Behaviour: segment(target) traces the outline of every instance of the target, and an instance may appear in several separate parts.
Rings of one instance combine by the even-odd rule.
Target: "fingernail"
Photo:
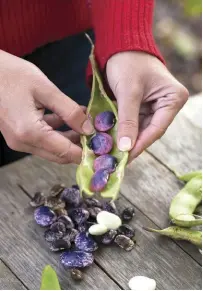
[[[90,135],[88,134],[92,134],[96,131],[95,130],[90,120],[86,120],[83,124],[82,128],[84,133]]]
[[[121,137],[119,141],[118,148],[122,151],[129,151],[131,148],[132,142],[131,144],[131,139],[128,137],[122,137],[122,139]]]

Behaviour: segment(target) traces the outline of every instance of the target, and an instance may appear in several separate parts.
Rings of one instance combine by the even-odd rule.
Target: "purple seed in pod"
[[[37,224],[43,227],[49,226],[54,222],[56,221],[56,216],[54,212],[49,207],[45,206],[41,206],[36,209],[35,208],[34,214],[34,218]]]
[[[107,154],[100,156],[95,159],[93,165],[94,171],[103,170],[108,170],[109,174],[110,173],[114,172],[118,163],[117,159],[114,156]]]
[[[88,252],[92,252],[96,250],[98,247],[97,243],[96,243],[90,235],[85,232],[80,232],[75,238],[75,245],[77,249]]]
[[[90,253],[82,251],[67,251],[63,253],[62,253],[60,257],[60,261],[62,265],[66,268],[83,268],[92,265],[94,260],[94,257],[92,253]]]
[[[96,155],[103,155],[108,153],[112,150],[113,146],[113,139],[109,134],[105,133],[96,133],[92,138],[90,142],[90,147]]]
[[[115,125],[116,119],[114,113],[110,111],[105,111],[100,113],[95,117],[94,124],[95,128],[99,131],[104,132],[109,130]]]
[[[109,178],[109,174],[107,170],[100,170],[96,172],[92,177],[90,187],[91,191],[95,192],[99,192],[103,190],[106,186]]]
[[[65,188],[62,192],[60,196],[60,198],[61,200],[66,202],[67,206],[70,206],[77,207],[81,204],[81,200],[80,191],[78,189],[74,188]]]

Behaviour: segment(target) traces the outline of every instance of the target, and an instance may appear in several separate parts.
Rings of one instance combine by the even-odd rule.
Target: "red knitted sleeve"
[[[97,60],[101,69],[105,68],[107,60],[114,54],[119,52],[136,50],[137,51],[143,51],[156,56],[164,63],[164,60],[156,46],[152,32],[153,20],[154,0],[92,0],[91,3],[92,17],[92,21],[96,39],[95,50]]]

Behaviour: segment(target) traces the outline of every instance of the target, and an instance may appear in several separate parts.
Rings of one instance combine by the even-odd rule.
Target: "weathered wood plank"
[[[91,268],[87,269],[85,276],[85,280],[78,284],[77,284],[70,278],[70,274],[59,265],[59,255],[51,253],[47,248],[47,246],[43,238],[43,229],[37,227],[33,220],[33,211],[28,207],[29,203],[29,198],[25,193],[21,191],[19,187],[9,182],[1,172],[0,177],[0,203],[1,207],[0,218],[0,256],[10,267],[14,272],[29,289],[39,289],[40,285],[41,275],[42,270],[46,264],[52,265],[58,274],[63,289],[80,289],[84,290],[89,289],[111,289],[109,290],[119,289],[118,285],[113,282],[95,263]]]
[[[134,162],[126,169],[124,182],[121,186],[121,193],[132,203],[137,207],[160,228],[164,228],[168,226],[170,222],[168,217],[170,202],[171,204],[172,197],[176,195],[183,186],[171,172],[165,167],[159,163],[148,153],[145,152],[137,158],[135,162]],[[185,250],[197,261],[201,264],[202,259],[198,249],[189,243],[183,242],[178,242],[179,245]]]
[[[161,228],[167,227],[168,223],[168,209],[172,198],[179,190],[182,186],[177,180],[175,176],[166,168],[159,163],[149,154],[145,152],[140,156],[126,169],[125,177],[121,187],[121,193],[133,204],[152,220],[155,224]],[[22,162],[15,164],[9,166],[9,170],[5,174],[14,182],[23,185],[26,191],[32,195],[34,192],[39,190],[48,191],[51,186],[57,181],[61,181],[69,183],[69,185],[75,181],[75,171],[76,167],[72,165],[68,166],[62,165],[62,166],[35,158],[28,157]],[[201,256],[198,250],[190,244],[185,242],[179,244],[188,252],[201,264]]]
[[[99,256],[99,263],[121,284],[127,290],[127,281],[132,277],[136,275],[145,276],[153,278],[157,281],[157,290],[201,290],[202,285],[201,284],[202,277],[201,268],[192,258],[187,256],[175,243],[167,238],[159,236],[143,231],[142,227],[145,226],[156,228],[157,227],[137,210],[135,219],[129,224],[136,229],[136,234],[137,246],[130,252],[122,251],[116,248],[114,249],[106,248]],[[120,209],[131,206],[131,204],[125,200],[122,196],[118,203]]]
[[[0,260],[0,289],[3,290],[26,290],[25,286],[21,283],[19,279],[14,275],[4,263]]]
[[[182,109],[180,113],[182,115],[188,119],[193,123],[195,127],[202,128],[202,93],[198,93],[200,94],[194,95],[190,98]]]
[[[181,173],[194,170],[200,169],[202,166],[202,136],[200,118],[198,118],[199,127],[195,119],[196,114],[198,117],[201,113],[201,106],[198,98],[195,104],[195,99],[190,101],[185,105],[186,107],[179,113],[162,138],[154,143],[147,151],[149,152],[169,168],[173,170],[179,171]],[[190,110],[187,107],[191,106]],[[196,111],[193,111],[195,107]],[[189,117],[189,111],[191,114]]]
[[[158,289],[197,289],[201,288],[201,267],[172,241],[165,238],[160,238],[153,235],[142,230],[142,226],[150,226],[157,227],[148,219],[138,209],[136,215],[136,219],[133,224],[137,231],[137,246],[132,252],[127,253],[117,248],[107,248],[96,255],[96,260],[123,288],[127,288],[127,282],[129,278],[135,275],[144,275],[152,277],[156,279],[158,284]],[[21,181],[23,187],[30,193],[36,192],[34,191],[40,187],[46,191],[54,184],[60,181],[69,186],[75,182],[75,166],[62,166],[51,164],[47,162],[43,162],[39,159],[33,159],[29,158],[18,164],[18,168],[14,167],[9,167],[9,172],[4,174],[14,183]],[[122,197],[119,203],[122,208],[130,204]],[[141,186],[147,181],[145,176],[142,181]],[[138,194],[144,199],[144,195]],[[40,185],[37,188],[38,180]],[[157,185],[153,185],[155,190]],[[146,163],[143,168],[146,169]],[[153,158],[148,155],[153,161]]]

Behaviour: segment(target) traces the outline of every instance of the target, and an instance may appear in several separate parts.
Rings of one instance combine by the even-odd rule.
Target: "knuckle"
[[[23,142],[27,142],[29,138],[30,134],[30,130],[24,126],[20,126],[22,125],[18,126],[17,126],[15,130],[15,137],[18,141]]]
[[[138,122],[134,120],[128,119],[129,120],[121,121],[119,122],[119,126],[122,130],[126,131],[130,131],[133,130],[138,129]]]
[[[177,105],[179,105],[181,107],[186,103],[189,97],[189,91],[182,85],[180,85],[177,89]]]
[[[80,113],[85,114],[81,111],[83,110],[78,106],[79,105],[75,103],[75,104],[71,106],[69,112],[67,112],[67,114],[65,118],[67,123],[74,119],[80,115],[82,114]]]
[[[7,140],[6,141],[6,142],[9,148],[12,150],[17,151],[15,150],[20,150],[20,145],[18,141],[14,138],[12,138]]]
[[[116,96],[119,97],[123,98],[123,96],[127,96],[129,102],[132,98],[133,101],[135,97],[138,98],[141,96],[142,96],[142,87],[136,82],[135,82],[134,78],[122,78],[124,79],[120,79],[116,84],[114,91]]]
[[[72,159],[71,158],[70,148],[71,146],[71,142],[70,142],[68,147],[65,151],[58,153],[57,154],[58,163],[61,164],[71,163]]]
[[[65,164],[69,164],[70,163],[67,159],[63,158],[58,158],[57,161],[57,163],[62,165]]]

